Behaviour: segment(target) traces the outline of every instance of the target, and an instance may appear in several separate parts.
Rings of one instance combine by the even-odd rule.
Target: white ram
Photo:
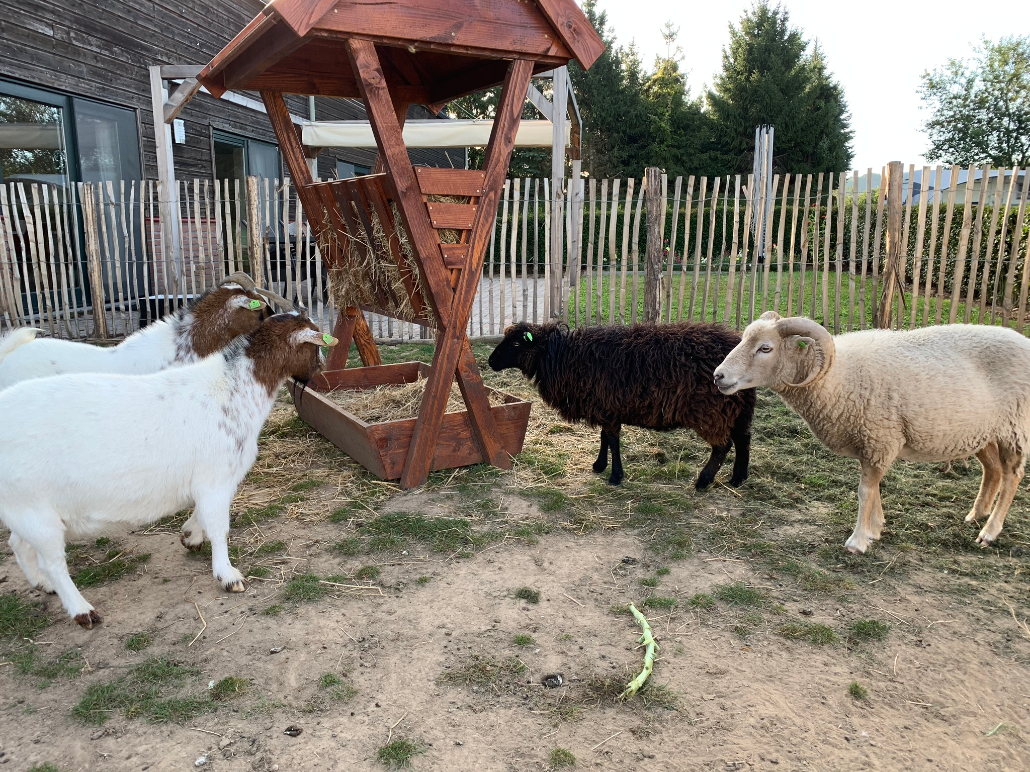
[[[194,540],[201,544],[205,535],[211,540],[213,575],[227,591],[244,591],[243,575],[230,564],[227,542],[231,503],[238,485],[257,458],[257,438],[285,378],[310,379],[321,368],[320,346],[337,342],[304,317],[283,313],[264,322],[255,332],[197,363],[149,375],[71,374],[15,385],[0,395],[0,520],[11,531],[10,544],[30,584],[59,596],[68,614],[88,629],[101,618],[72,583],[65,560],[65,541],[143,525],[193,506]]]
[[[855,332],[833,338],[818,322],[801,317],[783,319],[769,311],[745,329],[741,342],[714,372],[717,386],[725,394],[759,386],[772,389],[805,420],[816,436],[836,454],[859,459],[862,467],[856,528],[844,546],[853,553],[863,553],[881,534],[884,524],[879,482],[897,458],[919,462],[950,461],[976,455],[983,467],[982,484],[967,523],[989,516],[976,541],[985,547],[997,538],[1022,476],[1030,443],[1030,340],[1008,328],[974,325],[948,325],[901,332],[882,330]]]

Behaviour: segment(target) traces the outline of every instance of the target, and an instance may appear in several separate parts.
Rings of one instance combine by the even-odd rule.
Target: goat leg
[[[608,451],[609,445],[608,436],[603,428],[600,434],[600,449],[599,454],[592,467],[594,472],[600,474],[608,467]]]
[[[612,485],[620,485],[624,477],[623,469],[620,451],[620,439],[621,425],[617,425],[617,428],[606,430],[612,457],[612,472],[608,482]]]
[[[880,537],[884,523],[879,484],[886,471],[862,460],[862,476],[858,492],[858,517],[854,531],[844,545],[849,552],[860,554],[867,550],[872,541]]]
[[[731,439],[733,443],[735,455],[732,474],[729,485],[733,487],[739,487],[747,480],[749,473],[750,447],[751,440],[750,421],[746,430],[739,426],[743,421],[743,416],[731,432]]]
[[[214,491],[204,493],[195,497],[196,504],[194,514],[210,541],[212,550],[212,571],[214,577],[227,592],[244,592],[246,587],[243,575],[231,564],[228,552],[228,535],[230,527],[230,506],[234,491]]]
[[[699,491],[708,487],[714,480],[716,475],[724,462],[726,457],[732,446],[732,441],[727,441],[724,445],[712,445],[709,459],[704,467],[695,482],[695,489]]]

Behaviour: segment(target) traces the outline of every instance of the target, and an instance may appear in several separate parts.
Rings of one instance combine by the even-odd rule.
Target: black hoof
[[[75,616],[74,619],[79,625],[86,629],[92,629],[95,624],[101,623],[102,619],[100,615],[94,610],[92,610],[87,613],[80,614]]]
[[[710,477],[706,475],[701,475],[695,482],[694,486],[696,490],[701,491],[709,487],[714,481],[714,477]]]
[[[599,474],[605,471],[608,465],[607,462],[602,463],[596,460],[592,466],[593,471]]]
[[[744,475],[740,477],[734,476],[729,480],[728,485],[732,487],[739,487],[748,479],[748,475],[744,473]]]
[[[613,475],[609,477],[608,484],[614,486],[622,485],[621,484],[623,480],[623,476],[621,475],[619,476]]]

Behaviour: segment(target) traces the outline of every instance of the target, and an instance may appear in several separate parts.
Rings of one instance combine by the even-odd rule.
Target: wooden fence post
[[[661,315],[661,291],[663,236],[664,226],[661,170],[656,167],[647,167],[645,171],[645,191],[647,210],[647,228],[645,270],[645,287],[643,303],[643,322],[656,323]]]
[[[882,293],[876,321],[876,328],[886,329],[890,327],[895,289],[904,292],[903,257],[901,253],[903,200],[902,202],[903,164],[896,161],[888,163],[886,177],[881,183],[887,190],[886,204],[887,208],[886,239],[885,259],[882,277]]]
[[[103,281],[103,269],[101,264],[100,241],[97,218],[97,207],[95,186],[91,183],[82,183],[80,197],[83,219],[83,231],[88,271],[93,307],[94,337],[104,339],[108,337]]]

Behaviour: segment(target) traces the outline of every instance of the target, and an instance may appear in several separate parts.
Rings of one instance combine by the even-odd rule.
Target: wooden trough
[[[298,384],[292,381],[288,384],[300,417],[337,447],[381,479],[393,480],[401,477],[417,419],[413,418],[369,424],[322,395],[338,389],[371,389],[382,386],[412,383],[419,377],[428,378],[432,367],[422,362],[405,363],[328,371],[314,378],[302,395]],[[437,470],[488,462],[476,440],[471,418],[467,411],[445,413],[430,468]],[[503,398],[503,404],[491,406],[490,411],[498,428],[500,444],[507,454],[515,457],[522,449],[531,407],[531,402],[486,387],[487,395],[494,394]]]
[[[341,340],[327,363],[327,373],[297,407],[302,418],[371,471],[406,488],[423,484],[430,470],[484,461],[505,469],[522,447],[530,406],[512,397],[492,408],[467,336],[468,324],[531,76],[576,61],[588,69],[605,47],[575,0],[335,0],[273,0],[197,75],[199,81],[216,97],[235,89],[260,91],[297,193],[330,271],[344,271],[348,279],[390,263],[388,282],[373,276],[359,287],[369,293],[361,307],[391,316],[401,312],[436,329],[433,365],[413,363],[383,367],[360,307],[341,310],[334,334]],[[316,184],[283,96],[284,92],[362,99],[379,151],[374,176]],[[414,168],[401,134],[410,104],[422,104],[437,112],[452,99],[497,86],[501,91],[482,170]],[[428,381],[417,418],[369,425],[325,399],[317,391],[351,383],[369,386],[413,381],[421,371]],[[459,413],[445,412],[455,377],[467,410]],[[347,352],[353,340],[365,367],[346,371]],[[369,254],[377,222],[389,243],[377,255]]]

